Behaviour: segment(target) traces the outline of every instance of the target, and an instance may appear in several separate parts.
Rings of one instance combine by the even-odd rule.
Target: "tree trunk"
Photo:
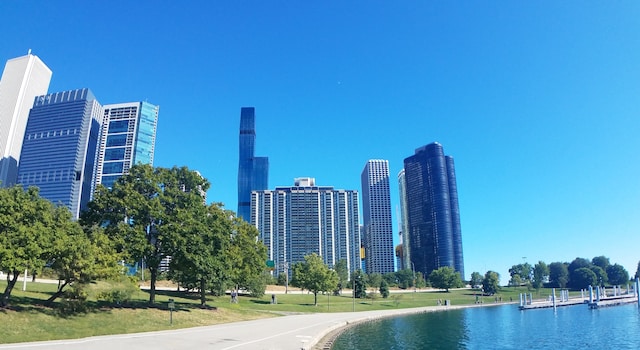
[[[1,299],[0,300],[0,308],[5,308],[9,303],[9,298],[12,291],[17,281],[19,276],[19,271],[14,269],[12,278],[10,279],[8,275],[7,276],[7,285]]]
[[[200,281],[200,305],[201,307],[205,307],[206,305],[206,297],[205,282],[204,278],[201,278]]]
[[[314,306],[317,306],[317,293],[319,292],[315,291],[314,292]]]
[[[63,294],[63,290],[69,283],[70,282],[66,281],[65,282],[61,284],[59,282],[59,285],[58,289],[50,298],[45,301],[45,306],[51,306],[54,300],[58,298]]]
[[[150,281],[150,288],[149,305],[152,306],[155,302],[156,281],[157,279],[157,268],[149,266],[150,274],[151,274]]]

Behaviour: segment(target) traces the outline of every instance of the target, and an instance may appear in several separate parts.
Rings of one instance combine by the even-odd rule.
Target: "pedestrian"
[[[271,304],[277,304],[277,302],[275,294],[272,294],[271,299],[271,301],[272,299]]]

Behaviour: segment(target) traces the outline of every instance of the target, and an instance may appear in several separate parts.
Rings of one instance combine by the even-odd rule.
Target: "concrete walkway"
[[[168,349],[259,350],[310,349],[332,331],[351,323],[404,314],[458,309],[468,307],[477,307],[483,305],[466,305],[464,306],[436,306],[408,309],[397,309],[359,312],[303,314],[231,323],[209,326],[167,331],[93,337],[71,340],[23,343],[0,345],[0,349],[42,350],[42,349],[67,350],[92,349],[97,350],[127,350],[148,349],[161,350]]]

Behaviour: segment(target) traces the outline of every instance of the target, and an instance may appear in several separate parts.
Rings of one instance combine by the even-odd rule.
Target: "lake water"
[[[332,350],[363,349],[542,349],[640,349],[640,310],[636,304],[590,310],[586,305],[581,305],[551,309],[544,309],[520,311],[516,305],[475,308],[427,313],[383,319],[362,324],[346,330],[335,342]]]

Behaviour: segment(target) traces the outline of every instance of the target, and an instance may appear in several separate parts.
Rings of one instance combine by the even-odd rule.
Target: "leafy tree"
[[[417,271],[415,272],[416,278],[415,286],[418,288],[423,288],[427,286],[427,281],[426,281],[422,272]]]
[[[588,268],[592,265],[590,261],[584,258],[581,258],[577,257],[568,265],[568,269],[570,278],[571,280],[572,273],[576,270],[580,268]]]
[[[369,273],[371,274],[367,274],[367,284],[371,287],[374,292],[377,285],[379,288],[382,279],[382,275],[378,273]]]
[[[266,288],[266,281],[263,275],[266,267],[267,253],[265,245],[258,240],[259,234],[258,230],[253,226],[247,222],[239,218],[233,218],[233,230],[231,236],[231,244],[227,252],[231,259],[232,266],[231,271],[231,282],[237,287],[247,289],[252,296],[263,296]],[[231,217],[231,212],[226,212],[226,217]]]
[[[387,281],[384,279],[382,279],[380,285],[379,291],[381,296],[386,299],[390,295],[389,288]]]
[[[525,264],[520,264],[514,265],[509,269],[509,273],[512,278],[515,274],[519,275],[520,279],[526,283],[530,283],[532,278],[532,274],[533,270],[532,266],[528,263],[523,263]]]
[[[340,259],[334,266],[334,271],[336,271],[338,278],[338,282],[336,290],[337,293],[333,293],[339,295],[348,283],[349,274],[347,266],[347,261],[344,259]]]
[[[396,288],[398,284],[398,280],[396,272],[392,272],[382,275],[382,276],[389,286],[396,286]]]
[[[554,262],[549,265],[549,279],[550,283],[553,287],[560,288],[566,288],[569,278],[568,265],[564,263],[560,262]]]
[[[509,283],[510,286],[512,286],[516,287],[521,285],[522,284],[522,280],[519,274],[512,274]]]
[[[11,293],[18,279],[19,274],[26,269],[35,270],[40,270],[45,264],[53,243],[53,234],[57,228],[54,215],[56,209],[51,202],[39,196],[38,189],[34,187],[25,190],[19,185],[8,188],[0,188],[0,271],[6,271],[11,273],[12,277],[7,276],[7,285],[0,299],[0,308],[8,305]]]
[[[359,269],[354,272],[353,272],[351,277],[354,288],[355,297],[358,298],[365,298],[366,296],[366,292],[367,282],[366,275]]]
[[[84,232],[79,224],[72,220],[71,214],[66,207],[57,207],[54,213],[54,221],[56,225],[56,229],[52,231],[54,238],[51,250],[47,255],[50,267],[57,275],[59,281],[58,290],[45,302],[48,306],[55,300],[63,295],[65,287],[70,286],[79,291],[83,289],[82,285],[85,285],[99,279],[113,278],[119,274],[121,270],[117,263],[118,260],[110,241],[100,228],[87,228],[87,233]]]
[[[429,277],[432,287],[440,289],[444,289],[448,293],[450,288],[454,288],[461,287],[463,284],[459,273],[455,271],[452,267],[444,266],[432,271]]]
[[[491,271],[487,271],[485,274],[482,285],[483,287],[484,294],[491,295],[496,294],[499,290],[500,289],[499,282],[499,275],[497,272]]]
[[[602,270],[606,271],[609,266],[610,266],[610,259],[604,256],[597,256],[592,259],[591,262],[592,265],[599,266]]]
[[[336,272],[328,268],[324,263],[321,256],[314,253],[305,256],[305,262],[300,262],[293,265],[294,276],[297,286],[310,291],[314,294],[314,305],[317,305],[317,296],[318,292],[327,292],[335,288],[338,282],[338,277]]]
[[[474,288],[480,288],[482,285],[483,280],[483,276],[478,272],[472,272],[470,282],[471,287]]]
[[[232,266],[230,255],[232,224],[226,214],[216,203],[207,207],[201,202],[190,209],[179,212],[176,218],[180,219],[180,225],[172,225],[177,234],[173,240],[172,259],[170,265],[172,279],[181,285],[190,289],[197,288],[200,294],[200,306],[206,306],[206,291],[220,289],[231,274]]]
[[[396,277],[398,281],[398,287],[402,289],[406,289],[410,287],[413,287],[414,283],[413,271],[409,269],[404,269],[396,272]]]
[[[629,274],[623,266],[618,264],[615,264],[608,266],[606,271],[609,279],[609,283],[612,285],[623,285],[629,282]]]
[[[120,177],[114,184],[112,190],[100,185],[94,195],[93,201],[89,203],[89,210],[84,213],[82,219],[84,226],[104,226],[106,234],[115,242],[117,249],[129,263],[144,261],[150,272],[150,285],[149,304],[155,303],[155,287],[158,276],[160,263],[165,257],[173,254],[179,240],[179,236],[185,229],[181,220],[185,217],[192,219],[185,211],[198,210],[204,205],[202,195],[209,187],[209,182],[199,174],[186,168],[154,168],[149,165],[139,165],[132,166],[127,175]]]
[[[636,279],[640,278],[640,260],[638,263],[636,272],[634,276],[634,279]]]
[[[608,281],[608,277],[606,273],[600,266],[593,265],[588,268],[591,270],[595,273],[597,282],[597,285],[604,286]]]
[[[535,289],[540,289],[549,278],[550,274],[550,270],[546,263],[542,261],[540,261],[534,266],[533,271],[533,285]]]
[[[571,284],[573,288],[580,289],[586,288],[591,285],[592,286],[596,286],[598,282],[596,274],[590,269],[586,267],[583,267],[576,269],[572,275]]]

